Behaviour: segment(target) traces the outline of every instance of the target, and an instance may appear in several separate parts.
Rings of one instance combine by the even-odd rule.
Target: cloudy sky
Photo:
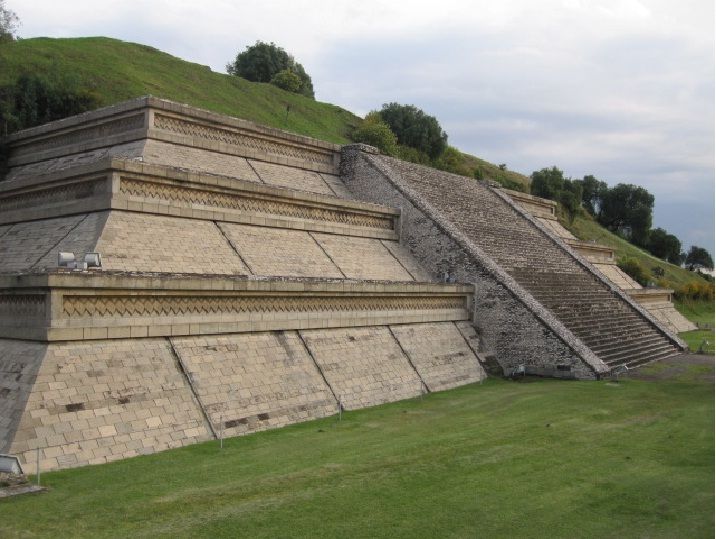
[[[23,21],[19,35],[65,37],[103,35],[146,44],[221,72],[236,53],[257,40],[274,41],[293,54],[312,77],[318,100],[334,103],[361,115],[390,101],[414,104],[439,119],[453,146],[525,174],[555,164],[573,178],[591,173],[613,185],[620,182],[641,184],[656,196],[655,224],[677,235],[687,247],[695,243],[714,250],[714,0],[493,0],[485,3],[460,0],[383,2],[374,0],[258,1],[201,0],[5,0]]]

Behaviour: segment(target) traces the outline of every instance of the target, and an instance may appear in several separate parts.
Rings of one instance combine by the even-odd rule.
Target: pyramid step
[[[602,352],[599,356],[605,363],[610,364],[613,362],[621,362],[630,358],[646,354],[657,353],[664,350],[673,349],[673,347],[664,341],[664,342],[652,344],[645,346],[637,346]]]
[[[656,333],[650,335],[648,334],[632,338],[618,337],[606,339],[597,344],[590,344],[585,341],[585,344],[588,344],[593,351],[599,355],[603,352],[609,350],[614,350],[622,344],[625,346],[630,345],[647,345],[651,343],[664,342],[664,338]]]
[[[679,352],[672,347],[658,352],[653,352],[651,351],[633,355],[631,357],[607,361],[604,362],[611,368],[624,365],[631,369],[640,366],[650,363],[668,358],[678,354]]]

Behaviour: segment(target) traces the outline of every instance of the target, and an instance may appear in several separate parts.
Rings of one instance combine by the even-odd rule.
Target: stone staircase
[[[390,199],[390,190],[397,192],[392,203],[417,214],[414,218],[404,220],[403,230],[411,234],[405,223],[411,222],[416,229],[413,250],[425,267],[447,267],[448,272],[457,274],[461,280],[475,282],[479,292],[479,280],[490,274],[533,312],[537,318],[582,358],[597,372],[603,367],[608,370],[621,366],[633,367],[676,354],[684,344],[664,329],[640,307],[591,267],[577,259],[540,219],[550,218],[552,211],[547,203],[538,207],[535,218],[500,190],[466,177],[441,172],[358,148],[348,157],[353,170],[343,171],[349,188],[361,194],[364,200]],[[435,233],[422,224],[428,217],[434,221],[433,228],[439,228],[444,242],[449,237],[463,247],[464,252],[455,258],[419,251],[419,239]],[[482,327],[487,342],[496,349],[510,350],[509,339],[525,339],[526,332],[493,332],[486,325]],[[525,363],[534,362],[535,373],[542,373],[549,367],[547,360],[532,357]],[[494,292],[485,290],[483,304],[495,306]],[[480,325],[480,316],[476,313],[476,324]],[[512,362],[506,369],[518,367]],[[536,339],[534,331],[529,338]]]
[[[523,268],[514,270],[510,274],[541,303],[551,311],[606,364],[611,367],[624,365],[630,368],[677,354],[677,350],[667,338],[654,330],[653,326],[631,306],[586,273],[548,273]]]

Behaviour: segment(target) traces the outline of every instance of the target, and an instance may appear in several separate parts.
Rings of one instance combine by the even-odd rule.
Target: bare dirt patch
[[[714,383],[714,355],[706,355],[683,353],[630,371],[627,376],[630,379],[654,381],[665,380],[700,381]]]

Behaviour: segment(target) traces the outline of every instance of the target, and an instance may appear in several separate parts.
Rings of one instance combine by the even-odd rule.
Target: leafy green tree
[[[470,176],[470,170],[465,164],[463,154],[456,148],[448,145],[447,147],[440,156],[436,159],[434,164],[437,169],[466,176]]]
[[[568,179],[564,179],[564,188],[558,192],[557,199],[562,205],[567,212],[570,222],[573,222],[581,207],[582,195],[582,189],[581,184],[577,181],[572,181]]]
[[[413,105],[402,105],[394,102],[388,104],[384,104],[380,112],[381,117],[395,134],[400,145],[408,146],[426,154],[431,159],[435,160],[446,150],[448,136],[442,129],[436,118],[428,115],[423,111]]]
[[[648,241],[646,247],[649,252],[655,256],[674,264],[680,264],[681,243],[675,235],[670,234],[665,230],[661,228],[657,228],[650,231]]]
[[[582,189],[582,206],[593,216],[597,217],[600,213],[602,202],[608,189],[606,182],[599,180],[592,175],[585,175],[582,180],[574,180],[581,183]]]
[[[692,271],[700,268],[704,268],[713,270],[714,266],[713,258],[705,248],[697,246],[692,246],[686,255],[685,261],[685,265]]]
[[[655,197],[642,187],[630,184],[619,184],[605,192],[599,217],[600,224],[621,235],[636,245],[645,246],[647,241],[652,222],[652,214]]]
[[[0,42],[13,40],[18,27],[19,27],[20,23],[19,19],[15,12],[9,9],[5,5],[5,0],[0,0]]]
[[[370,145],[379,149],[387,155],[396,155],[398,151],[397,140],[395,135],[387,124],[383,122],[380,114],[376,111],[371,111],[365,118],[361,126],[353,132],[351,137],[353,141]]]
[[[531,174],[531,193],[536,196],[553,200],[557,200],[559,192],[563,189],[565,180],[563,172],[555,166],[551,168],[544,168]]]
[[[246,50],[238,54],[234,62],[227,64],[227,73],[238,76],[253,82],[263,82],[270,83],[281,71],[291,71],[300,78],[300,86],[296,92],[309,97],[314,98],[314,92],[311,78],[305,71],[302,65],[283,49],[272,42],[268,43],[257,41],[253,46],[246,46]]]

